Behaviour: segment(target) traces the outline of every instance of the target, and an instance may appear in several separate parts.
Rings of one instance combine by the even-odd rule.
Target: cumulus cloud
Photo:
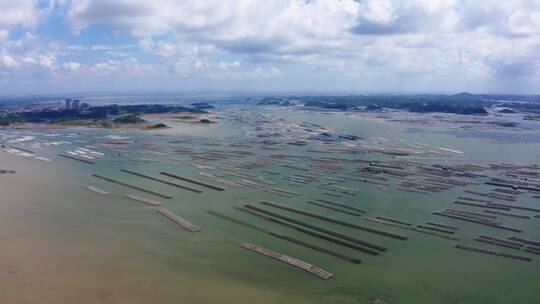
[[[10,12],[0,22],[0,40],[7,41],[0,51],[0,71],[32,69],[39,67],[40,71],[87,74],[97,77],[113,77],[115,73],[132,73],[147,77],[208,78],[220,79],[281,78],[301,82],[300,73],[306,78],[327,78],[339,88],[338,82],[347,83],[355,90],[355,83],[373,83],[390,90],[406,82],[420,87],[414,89],[460,89],[455,87],[489,82],[493,78],[509,78],[516,75],[529,80],[540,78],[540,0],[534,0],[304,0],[159,0],[74,0],[52,1],[24,0],[16,1],[0,0],[0,11]],[[125,35],[136,41],[121,45],[96,40],[93,46],[57,43],[39,38],[34,39],[24,38],[8,41],[9,32],[16,28],[32,29],[54,6],[60,6],[75,38],[82,37],[93,28],[114,33],[115,37]],[[89,52],[101,52],[89,62],[78,58]]]
[[[316,55],[352,55],[372,46],[373,38],[386,39],[389,48],[379,50],[392,53],[399,47],[389,35],[415,35],[410,38],[426,45],[435,37],[442,45],[432,45],[440,49],[456,43],[444,43],[444,39],[455,39],[457,34],[475,33],[478,39],[486,40],[505,35],[538,37],[540,33],[540,3],[535,0],[500,1],[424,0],[348,0],[276,1],[254,0],[220,1],[216,0],[198,1],[182,1],[166,0],[162,1],[122,0],[112,2],[104,0],[81,0],[73,3],[69,15],[73,28],[79,31],[93,24],[99,23],[129,32],[138,37],[150,37],[156,35],[171,34],[191,43],[199,44],[235,54],[247,54],[262,58],[288,59]],[[469,45],[463,44],[456,46],[469,50]],[[419,47],[420,52],[427,47]]]

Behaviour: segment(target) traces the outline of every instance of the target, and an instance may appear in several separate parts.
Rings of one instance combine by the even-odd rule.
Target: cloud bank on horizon
[[[540,93],[536,84],[540,81],[540,0],[255,0],[16,0],[0,0],[0,95],[87,91],[166,90],[328,91],[390,92],[409,91],[426,92],[467,90],[481,92]]]

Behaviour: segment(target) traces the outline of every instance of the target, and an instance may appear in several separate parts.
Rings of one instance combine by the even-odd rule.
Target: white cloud
[[[508,79],[514,76],[540,80],[540,8],[540,0],[257,0],[74,0],[54,1],[24,0],[16,1],[0,0],[0,11],[6,11],[6,19],[0,19],[0,46],[0,74],[16,68],[20,76],[25,69],[34,77],[43,77],[45,72],[92,77],[114,77],[115,73],[171,79],[257,79],[284,79],[283,83],[311,83],[312,78],[328,79],[327,84],[339,86],[338,82],[348,83],[352,90],[365,81],[391,90],[405,83],[421,86],[417,90],[455,88],[490,82],[493,78]],[[56,4],[60,5],[76,37],[84,37],[89,26],[100,25],[114,37],[126,35],[139,43],[114,44],[109,41],[92,41],[93,45],[62,45],[30,34],[12,41],[8,38],[13,29],[22,28],[31,31]],[[79,58],[90,52],[99,53],[86,60]],[[371,84],[363,87],[373,88]]]
[[[40,18],[44,17],[49,12],[54,8],[54,0],[0,0],[0,10],[1,14],[0,21],[0,41],[7,39],[11,30],[18,27],[30,28],[36,26]]]

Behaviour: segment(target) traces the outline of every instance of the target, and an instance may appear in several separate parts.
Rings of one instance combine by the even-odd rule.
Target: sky
[[[89,92],[228,92],[381,93],[456,93],[464,91],[482,93],[539,94],[540,88],[540,0],[111,0],[0,0],[0,96]]]

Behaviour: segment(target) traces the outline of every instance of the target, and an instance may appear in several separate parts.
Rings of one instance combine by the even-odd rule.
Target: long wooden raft
[[[153,206],[159,206],[163,204],[163,203],[152,200],[147,199],[132,195],[124,195],[124,197],[138,202],[146,205]]]
[[[248,243],[243,243],[242,247],[257,253],[273,258],[306,271],[322,279],[326,280],[333,276],[333,274],[327,271],[317,267],[313,265],[298,259],[282,254],[278,252],[267,249],[254,244]]]
[[[110,195],[110,193],[104,190],[102,190],[96,187],[92,186],[85,186],[83,187],[89,191],[93,192],[100,195],[106,196]]]
[[[218,191],[225,191],[225,189],[212,185],[196,180],[183,177],[173,174],[165,172],[160,172],[160,174],[173,178],[177,179],[194,184],[201,186]]]
[[[70,156],[71,155],[61,154],[56,154],[61,157],[75,160],[81,162],[89,164],[94,164],[94,162],[86,160],[76,157]]]
[[[171,199],[173,197],[159,193],[149,190],[136,186],[117,180],[107,177],[96,174],[92,174],[92,176],[106,181],[120,185],[143,192],[157,196],[167,199]]]
[[[190,231],[191,232],[199,232],[200,228],[196,226],[184,219],[178,216],[170,211],[166,209],[162,208],[163,209],[158,209],[157,212],[165,216],[178,225],[186,230]]]
[[[189,187],[175,183],[170,182],[162,179],[157,178],[140,173],[125,169],[123,169],[120,171],[130,174],[141,177],[158,182],[162,183],[179,188],[193,192],[198,193],[202,193],[202,191],[200,190]]]

